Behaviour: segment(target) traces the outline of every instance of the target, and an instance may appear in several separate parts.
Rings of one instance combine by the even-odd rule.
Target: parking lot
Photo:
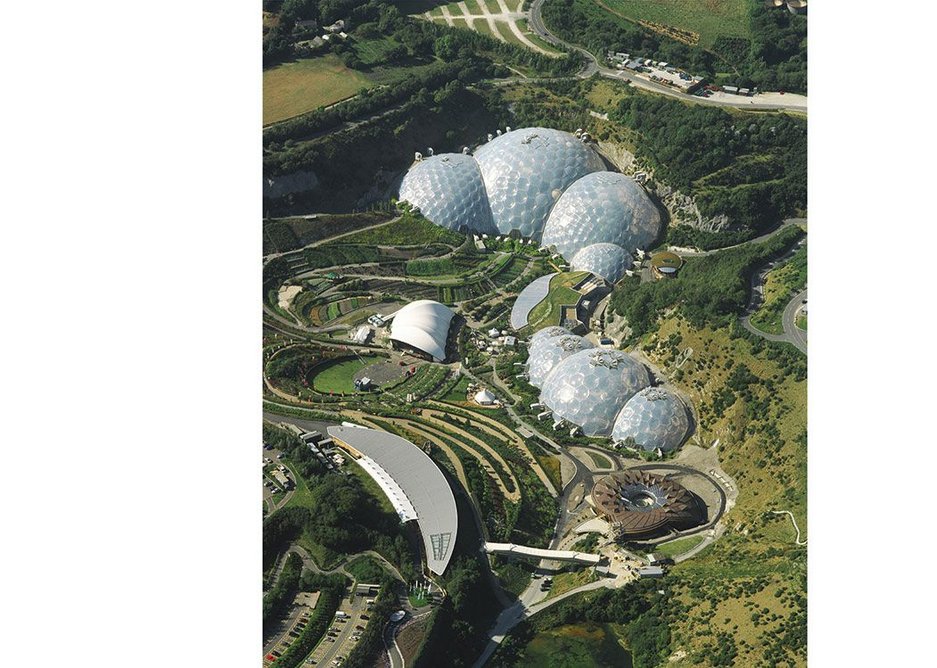
[[[357,641],[357,637],[362,632],[368,623],[368,619],[362,619],[362,615],[369,616],[367,603],[368,597],[356,596],[352,593],[352,600],[347,597],[343,598],[338,612],[347,614],[348,618],[343,620],[336,617],[330,626],[326,635],[306,660],[304,665],[334,666],[333,661],[339,657],[347,657]]]
[[[263,493],[263,501],[269,511],[271,512],[284,503],[286,499],[290,495],[290,491],[284,491],[283,487],[272,480],[272,473],[277,467],[281,465],[281,453],[277,450],[273,448],[268,449],[265,447],[262,452],[264,474],[262,475]],[[295,482],[292,472],[287,468],[286,475],[291,481],[294,486]]]

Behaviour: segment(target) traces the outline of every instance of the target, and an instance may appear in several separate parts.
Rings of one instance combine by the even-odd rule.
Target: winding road
[[[587,79],[597,73],[606,78],[627,81],[638,88],[689,102],[706,105],[739,108],[762,111],[788,111],[807,114],[807,97],[798,95],[791,95],[787,101],[767,101],[768,97],[772,100],[779,94],[771,93],[735,99],[728,96],[716,99],[700,97],[680,92],[637,76],[627,71],[608,68],[601,65],[593,54],[586,49],[564,41],[549,31],[542,19],[542,7],[544,0],[533,0],[530,9],[529,26],[537,35],[549,43],[564,49],[579,52],[586,60],[586,64],[577,76]]]

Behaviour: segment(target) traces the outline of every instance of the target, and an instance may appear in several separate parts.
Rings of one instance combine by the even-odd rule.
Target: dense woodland
[[[755,270],[771,258],[782,254],[804,233],[798,228],[791,226],[767,241],[727,250],[712,255],[690,259],[674,279],[643,283],[636,277],[622,281],[616,286],[611,298],[610,309],[626,317],[635,337],[640,337],[653,330],[659,316],[673,306],[697,328],[706,325],[719,326],[729,324],[744,308],[749,298],[750,278]]]

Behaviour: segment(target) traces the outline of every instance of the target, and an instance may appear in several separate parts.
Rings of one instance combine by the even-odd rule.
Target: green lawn
[[[281,64],[263,72],[263,121],[264,125],[287,119],[323,106],[329,105],[352,96],[371,85],[371,81],[365,74],[347,68],[336,55],[328,55]]]
[[[690,550],[703,541],[703,536],[690,536],[659,545],[653,549],[654,554],[660,557],[665,557],[672,558]]]
[[[706,48],[711,47],[716,38],[723,35],[749,37],[750,33],[748,6],[751,0],[646,0],[596,0],[597,4],[620,16],[636,21],[643,20],[698,33],[700,45]]]
[[[560,324],[562,306],[577,304],[581,295],[571,287],[583,279],[589,272],[578,271],[580,272],[562,272],[553,277],[550,282],[550,290],[546,298],[533,308],[529,314],[528,322],[533,332],[547,326]]]
[[[796,317],[795,322],[795,326],[807,332],[807,316],[801,313]]]
[[[354,374],[374,361],[373,359],[361,358],[345,358],[325,363],[318,367],[312,382],[315,390],[325,393],[333,392],[338,393],[344,392],[349,394],[356,391],[353,382]]]
[[[454,402],[460,402],[465,401],[468,389],[468,386],[470,382],[467,377],[463,376],[446,394],[441,397],[441,401]]]
[[[612,468],[612,462],[606,457],[598,453],[596,453],[590,450],[586,450],[586,452],[595,465],[600,468]]]

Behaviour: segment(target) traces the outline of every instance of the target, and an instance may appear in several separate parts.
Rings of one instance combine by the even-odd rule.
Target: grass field
[[[654,554],[663,557],[674,557],[688,551],[697,545],[703,540],[703,536],[690,536],[658,545],[654,550]]]
[[[706,654],[721,642],[738,650],[734,665],[806,665],[805,643],[799,640],[806,635],[805,617],[806,549],[794,545],[794,530],[787,515],[772,515],[771,510],[790,510],[795,515],[803,537],[808,537],[806,506],[807,467],[806,446],[806,382],[785,371],[777,351],[784,346],[767,346],[763,341],[732,337],[728,329],[695,328],[677,318],[666,318],[642,346],[653,363],[666,369],[676,350],[694,349],[674,381],[696,405],[701,420],[697,432],[700,444],[708,447],[717,437],[721,467],[735,480],[739,494],[728,520],[730,529],[714,544],[691,559],[676,565],[668,576],[675,597],[687,608],[671,622],[672,646],[686,649],[686,660],[669,666],[713,665]],[[748,387],[746,399],[740,391],[733,400],[717,400],[728,391],[731,379],[742,365],[758,380]],[[680,341],[674,348],[666,341]]]
[[[607,625],[578,624],[555,627],[537,634],[522,651],[521,660],[518,665],[525,665],[552,668],[583,668],[593,666],[614,666],[618,668],[632,668],[631,654],[618,642],[617,635]]]
[[[370,86],[372,82],[366,75],[346,67],[336,55],[329,55],[282,64],[264,71],[263,76],[263,124],[267,125],[343,100]]]
[[[587,454],[596,466],[600,468],[612,468],[612,462],[606,457],[602,455],[589,450],[585,450]]]
[[[750,0],[594,0],[601,6],[623,17],[637,21],[642,20],[699,33],[699,44],[705,48],[710,48],[718,36],[750,36],[748,7]]]
[[[349,393],[355,392],[353,377],[356,372],[373,362],[373,360],[358,358],[348,358],[326,363],[317,368],[312,382],[315,390],[325,393],[333,392],[338,393],[342,392]]]

